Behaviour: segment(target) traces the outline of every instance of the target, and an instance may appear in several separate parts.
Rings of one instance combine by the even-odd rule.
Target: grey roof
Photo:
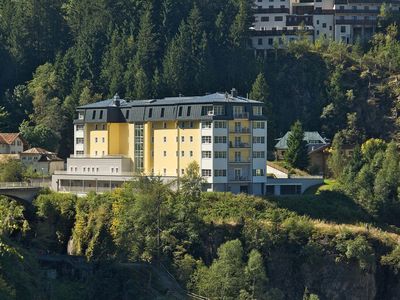
[[[169,97],[161,99],[138,100],[128,101],[117,98],[120,102],[120,107],[123,108],[141,106],[176,105],[179,104],[191,104],[224,103],[241,103],[264,104],[258,101],[248,99],[238,96],[233,97],[229,94],[221,93],[216,93],[203,96],[179,97]],[[85,109],[100,108],[115,107],[114,98],[78,107],[78,109]]]
[[[321,136],[317,131],[312,131],[314,132],[304,132],[304,138],[303,140],[307,142],[307,144],[327,144],[326,140],[323,138]],[[277,144],[275,146],[276,149],[287,149],[288,147],[287,143],[289,136],[292,133],[289,131],[281,138],[277,140],[279,140]],[[317,143],[313,142],[313,143],[310,142],[312,141],[318,141]]]

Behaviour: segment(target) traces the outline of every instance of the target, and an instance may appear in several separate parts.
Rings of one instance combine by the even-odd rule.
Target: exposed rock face
[[[367,270],[361,269],[357,261],[335,261],[336,256],[328,253],[321,253],[321,256],[316,259],[311,260],[306,258],[300,253],[292,253],[286,249],[277,249],[270,254],[266,265],[271,286],[279,288],[285,295],[285,299],[303,299],[304,291],[306,290],[314,294],[318,295],[321,300],[376,300],[387,299],[389,300],[400,299],[400,277],[388,268],[380,265],[376,261],[374,266]]]

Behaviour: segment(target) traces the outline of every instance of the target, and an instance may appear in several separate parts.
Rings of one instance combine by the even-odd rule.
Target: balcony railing
[[[248,119],[249,117],[249,113],[247,112],[243,112],[239,113],[234,113],[233,115],[235,119]]]
[[[245,159],[241,158],[243,159],[237,159],[229,160],[229,163],[239,163],[246,164],[251,163],[251,160],[249,159]]]
[[[230,142],[229,145],[230,148],[251,148],[251,145],[248,143],[236,143]]]
[[[231,129],[230,133],[243,134],[250,134],[251,131],[250,128],[234,128],[232,129]]]
[[[231,177],[230,176],[229,181],[236,182],[244,182],[251,181],[249,176],[233,176],[235,177]]]

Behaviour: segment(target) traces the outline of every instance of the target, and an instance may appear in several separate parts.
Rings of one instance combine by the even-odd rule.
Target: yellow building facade
[[[75,136],[75,146],[74,155],[68,160],[67,177],[59,179],[58,185],[64,186],[68,184],[73,187],[84,180],[87,188],[106,189],[140,175],[157,176],[170,181],[185,175],[185,171],[190,163],[195,161],[199,164],[201,173],[206,182],[205,186],[207,190],[240,192],[263,194],[266,180],[267,132],[267,124],[262,103],[246,99],[233,94],[222,94],[217,93],[208,96],[167,98],[158,100],[126,101],[117,97],[78,108],[78,117],[74,124]]]

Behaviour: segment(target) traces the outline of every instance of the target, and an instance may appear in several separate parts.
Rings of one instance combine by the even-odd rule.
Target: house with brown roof
[[[28,143],[25,140],[21,135],[20,133],[0,133],[0,154],[17,154],[21,153],[28,147]]]
[[[60,158],[54,153],[41,148],[35,147],[37,148],[32,148],[21,153],[20,154],[20,159],[23,164],[29,168],[31,168],[33,172],[43,175],[52,175],[56,171],[60,170],[64,170],[64,160]]]

